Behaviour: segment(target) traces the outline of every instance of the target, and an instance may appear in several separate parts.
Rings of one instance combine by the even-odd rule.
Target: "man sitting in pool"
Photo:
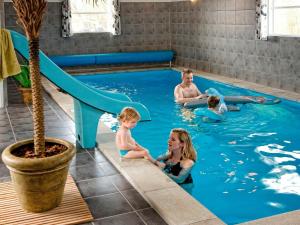
[[[193,82],[193,74],[192,70],[188,69],[184,69],[182,73],[182,82],[175,87],[174,92],[175,102],[183,104],[189,102],[193,100],[202,98],[206,98],[207,96],[206,94],[202,94],[197,87]]]

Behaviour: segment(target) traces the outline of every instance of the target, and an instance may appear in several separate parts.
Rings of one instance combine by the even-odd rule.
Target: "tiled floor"
[[[153,225],[158,224],[162,225],[166,224],[163,220],[149,205],[142,197],[113,166],[105,157],[101,152],[96,149],[85,149],[77,148],[77,153],[71,164],[70,172],[75,180],[82,195],[89,207],[95,219],[94,221],[87,224],[104,225],[108,224],[119,225]],[[8,80],[8,92],[9,106],[4,109],[0,109],[0,154],[6,146],[19,140],[32,137],[32,109],[22,103],[14,81]],[[74,130],[74,123],[59,107],[50,97],[44,94],[44,103],[45,119],[46,135],[54,137],[62,138],[74,143],[75,139],[73,134]],[[0,182],[4,182],[10,180],[8,170],[5,166],[0,157]]]

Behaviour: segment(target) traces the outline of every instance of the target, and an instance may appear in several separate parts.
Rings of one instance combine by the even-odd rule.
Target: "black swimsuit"
[[[166,162],[166,165],[164,169],[165,172],[171,174],[175,176],[178,176],[180,172],[183,168],[181,167],[180,162],[177,163],[173,165],[171,164],[167,164]],[[179,184],[186,184],[193,183],[193,180],[191,174],[189,173],[188,177],[182,182]]]

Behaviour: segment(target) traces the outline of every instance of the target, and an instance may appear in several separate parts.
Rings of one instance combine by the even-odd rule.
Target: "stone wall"
[[[40,47],[46,54],[51,55],[77,54],[94,53],[117,52],[170,49],[170,22],[169,3],[159,2],[132,3],[124,2],[121,5],[121,14],[122,34],[118,36],[113,36],[108,33],[80,34],[75,34],[70,38],[65,38],[61,37],[61,3],[48,3],[48,8],[42,26],[40,40]],[[5,16],[6,22],[6,28],[21,31],[21,29],[16,23],[16,14],[12,6],[12,3],[5,3],[5,8],[6,12]]]

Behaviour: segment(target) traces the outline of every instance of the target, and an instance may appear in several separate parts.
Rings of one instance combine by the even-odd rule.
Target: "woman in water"
[[[196,152],[193,146],[190,136],[186,130],[180,128],[176,128],[171,130],[168,142],[168,150],[166,154],[157,158],[155,164],[162,168],[164,172],[178,184],[188,184],[193,182],[192,177],[190,173],[194,164],[196,160]]]

